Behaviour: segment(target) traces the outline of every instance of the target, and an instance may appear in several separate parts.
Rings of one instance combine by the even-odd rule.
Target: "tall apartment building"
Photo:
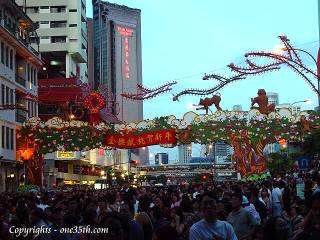
[[[86,1],[84,0],[29,0],[16,0],[17,4],[21,6],[31,19],[38,24],[37,33],[39,37],[40,44],[39,50],[45,63],[42,70],[39,73],[39,79],[52,78],[68,78],[77,77],[83,82],[88,82],[87,55],[87,34],[86,11]],[[36,37],[31,37],[30,41],[34,43],[33,46],[35,46],[38,40]]]
[[[120,121],[125,122],[139,121],[143,120],[143,101],[133,101],[126,99],[120,95],[124,92],[134,92],[137,88],[137,84],[142,84],[141,28],[141,10],[135,9],[99,0],[93,0],[93,59],[89,59],[89,65],[92,66],[90,62],[94,60],[94,85],[96,89],[100,85],[105,85],[111,93],[115,100],[112,112]],[[121,157],[120,167],[123,169],[129,169],[127,156],[133,160],[133,155],[127,153],[127,150],[118,150]],[[135,157],[142,159],[145,154],[143,150],[136,151]]]
[[[279,95],[278,93],[268,92],[267,95],[268,99],[268,103],[270,104],[274,104],[276,107],[279,103]]]
[[[155,165],[157,165],[168,164],[169,162],[169,157],[168,153],[157,153],[155,156]]]
[[[24,121],[29,117],[37,116],[38,112],[37,100],[37,92],[38,80],[37,76],[38,70],[41,67],[42,63],[39,53],[30,45],[30,38],[36,36],[34,23],[19,7],[14,1],[0,0],[0,133],[0,191],[14,191],[18,184],[24,181],[24,174],[23,165],[20,160],[28,160],[21,158],[16,146],[16,133],[21,127]]]
[[[179,163],[189,163],[192,158],[192,144],[189,144],[185,145],[179,145],[178,147],[179,159]]]
[[[223,142],[216,142],[214,145],[215,159],[216,163],[223,163],[229,158],[230,158],[233,153],[233,148],[229,145]]]
[[[143,119],[143,105],[142,101],[132,101],[122,97],[120,93],[127,92],[134,92],[137,88],[137,84],[142,84],[141,38],[141,10],[135,9],[99,0],[93,0],[93,25],[94,65],[94,74],[95,88],[102,84],[107,85],[115,97],[117,103],[113,112],[117,115],[119,120],[126,122],[139,121]]]

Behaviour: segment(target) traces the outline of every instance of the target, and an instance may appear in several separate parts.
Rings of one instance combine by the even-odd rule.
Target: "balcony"
[[[8,35],[10,36],[20,43],[23,47],[30,51],[33,54],[39,58],[40,58],[40,54],[35,49],[31,47],[31,43],[26,39],[23,38],[19,33],[19,29],[16,25],[15,27],[5,22],[3,18],[2,20],[0,17],[0,34],[2,35],[6,31],[11,34]],[[13,41],[13,40],[9,38],[8,41]],[[2,30],[1,28],[2,26]]]
[[[16,72],[16,82],[20,84],[21,86],[26,87],[26,81],[23,77],[19,76]]]
[[[16,122],[23,123],[27,120],[27,114],[26,112],[19,109],[17,110],[16,111]]]

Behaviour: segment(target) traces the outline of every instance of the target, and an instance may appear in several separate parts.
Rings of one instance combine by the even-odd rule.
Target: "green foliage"
[[[39,187],[34,185],[22,185],[18,187],[17,190],[19,192],[27,193],[28,192],[37,192],[39,191]]]
[[[275,175],[283,173],[288,171],[293,167],[295,160],[294,155],[287,155],[287,153],[285,152],[281,152],[279,153],[271,153],[268,155],[268,159],[266,165],[272,175]]]
[[[307,136],[303,145],[303,150],[305,154],[309,155],[313,155],[320,154],[320,129],[315,129],[312,133]]]

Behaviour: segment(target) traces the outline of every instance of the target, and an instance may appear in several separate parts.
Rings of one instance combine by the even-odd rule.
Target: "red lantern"
[[[84,107],[88,109],[93,113],[96,113],[104,107],[106,103],[105,98],[99,93],[95,91],[92,91],[91,93],[84,98]]]
[[[99,115],[99,111],[105,107],[106,103],[105,98],[99,93],[95,91],[92,91],[91,93],[84,98],[84,107],[89,110],[90,110],[90,120],[91,124],[93,124],[97,122],[99,122],[100,118]]]

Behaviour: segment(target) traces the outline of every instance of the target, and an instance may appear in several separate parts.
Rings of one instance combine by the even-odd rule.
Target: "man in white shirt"
[[[275,182],[274,188],[273,188],[271,193],[272,205],[272,213],[273,217],[280,216],[282,216],[282,192],[280,188],[279,187],[280,183],[279,182]]]
[[[203,215],[203,219],[192,225],[190,229],[189,236],[189,240],[203,240],[210,239],[237,240],[233,227],[228,222],[224,221],[217,220],[217,214],[216,210],[217,204],[215,197],[210,191],[201,195],[199,201],[200,199],[200,208]]]

